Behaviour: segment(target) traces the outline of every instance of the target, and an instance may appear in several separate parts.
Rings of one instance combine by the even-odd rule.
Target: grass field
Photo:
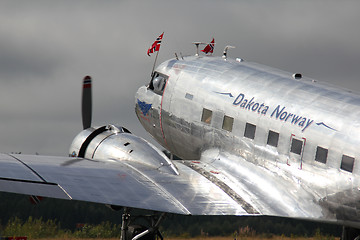
[[[328,240],[330,239],[335,240],[339,240],[339,238],[328,237],[330,238],[324,237],[319,239],[318,237],[304,238],[306,237],[292,237],[294,238],[279,236],[274,236],[270,238],[260,237],[238,237],[237,240],[261,240],[265,239],[274,240]],[[200,237],[190,238],[163,238],[166,240],[234,240],[234,237],[231,236],[227,237],[212,237],[198,236]],[[87,239],[81,238],[55,238],[50,240],[119,240],[119,238],[85,238]],[[50,239],[38,239],[41,240],[48,240]]]

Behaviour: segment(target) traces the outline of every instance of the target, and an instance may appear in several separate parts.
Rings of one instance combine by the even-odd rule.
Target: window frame
[[[213,111],[207,108],[203,107],[201,119],[201,122],[205,123],[209,125],[211,124],[212,120]]]
[[[222,129],[227,131],[232,132],[233,128],[234,118],[227,115],[224,115],[222,126]]]
[[[299,140],[299,139],[293,137],[291,143],[290,149],[290,153],[293,153],[301,156],[303,150],[304,142],[303,140]],[[299,147],[300,145],[300,149]]]
[[[251,139],[255,139],[256,129],[256,125],[246,122],[244,134],[244,137]]]
[[[315,155],[315,161],[321,163],[326,164],[327,162],[328,153],[328,149],[326,148],[322,148],[324,147],[317,146],[316,152]],[[325,157],[321,157],[323,156],[325,155]]]
[[[148,89],[152,90],[155,93],[159,95],[162,95],[163,93],[168,80],[169,76],[166,75],[155,71],[152,76],[151,80],[149,84]],[[153,82],[157,77],[161,77],[163,78],[162,81],[163,81],[161,89],[156,89],[154,86]]]
[[[352,173],[354,169],[355,159],[355,158],[348,155],[343,154],[342,157],[340,168],[342,170]],[[347,164],[351,163],[350,164],[350,165]]]
[[[279,137],[280,139],[280,133],[277,132],[272,130],[269,130],[268,132],[267,145],[275,147],[278,147]],[[271,140],[274,140],[274,136],[276,139],[276,143],[272,143],[275,142]]]

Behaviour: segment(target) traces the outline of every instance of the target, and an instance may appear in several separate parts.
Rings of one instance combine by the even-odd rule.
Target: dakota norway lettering
[[[272,118],[278,119],[298,126],[302,128],[302,132],[304,132],[313,122],[313,120],[309,118],[293,113],[291,113],[287,111],[285,106],[281,108],[281,105],[278,105],[272,112],[270,116]],[[250,100],[246,99],[244,94],[240,93],[234,101],[233,104],[234,106],[238,106],[241,108],[246,109],[250,111],[256,112],[263,115],[267,115],[268,109],[269,111],[269,106],[264,103],[257,102],[253,96]]]
[[[240,108],[244,108],[252,111],[255,112],[262,113],[260,114],[266,115],[267,112],[269,108],[269,106],[267,106],[263,103],[254,102],[254,96],[250,101],[247,99],[245,99],[245,95],[241,93],[240,93],[236,99],[234,100],[233,105],[237,106],[240,105]]]

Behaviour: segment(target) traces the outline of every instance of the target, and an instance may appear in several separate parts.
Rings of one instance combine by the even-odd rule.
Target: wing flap
[[[70,200],[71,198],[61,187],[56,184],[52,183],[48,183],[32,181],[27,181],[16,179],[14,179],[0,178],[0,190],[6,192],[16,193],[29,195],[49,197],[61,199],[65,199]]]

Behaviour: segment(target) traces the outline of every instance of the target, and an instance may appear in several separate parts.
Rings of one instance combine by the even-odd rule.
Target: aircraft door
[[[294,164],[298,165],[299,169],[302,169],[303,154],[306,142],[306,138],[299,138],[297,137],[293,134],[291,134],[290,140],[289,157],[287,161],[287,164],[290,165]]]

